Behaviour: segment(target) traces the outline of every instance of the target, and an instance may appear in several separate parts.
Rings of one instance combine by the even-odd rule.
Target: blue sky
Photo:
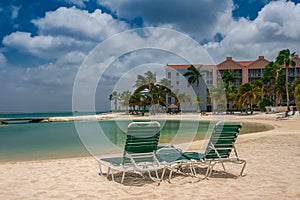
[[[246,1],[242,0],[225,1],[213,0],[191,0],[187,1],[177,0],[170,1],[152,0],[117,0],[113,1],[105,0],[57,0],[47,1],[25,0],[5,0],[0,2],[0,78],[1,82],[0,87],[1,96],[0,101],[0,112],[34,112],[57,111],[70,111],[72,107],[72,94],[75,78],[80,65],[97,45],[114,35],[131,29],[151,26],[167,28],[183,33],[197,41],[208,53],[217,64],[230,55],[237,60],[253,60],[262,55],[272,61],[281,49],[289,48],[293,52],[300,53],[300,27],[298,23],[300,19],[300,0],[289,1],[251,0]],[[143,52],[131,52],[119,58],[112,64],[113,68],[123,67],[123,71],[130,71],[132,66],[142,65],[143,63],[157,63],[161,66],[178,61],[175,57],[141,51]],[[123,75],[108,69],[105,75],[107,81],[100,81],[95,97],[97,102],[96,110],[110,110],[109,93],[115,88],[114,83],[118,82]],[[130,45],[134,38],[129,38],[126,42]]]

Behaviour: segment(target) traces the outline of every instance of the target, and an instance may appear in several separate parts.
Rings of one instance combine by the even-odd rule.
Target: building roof
[[[203,68],[218,68],[223,65],[227,63],[227,62],[231,62],[234,63],[241,68],[250,66],[249,67],[257,62],[262,61],[262,60],[265,61],[270,62],[263,57],[265,56],[258,56],[258,59],[251,61],[236,61],[231,58],[233,57],[226,57],[226,60],[218,64],[214,65],[208,65],[192,64],[197,68],[199,68],[201,66]],[[187,69],[191,64],[172,65],[168,64],[166,67],[166,68],[177,69]],[[293,59],[299,59],[298,55]]]
[[[192,64],[186,65],[188,64],[182,65],[169,65],[169,64],[165,67],[175,69],[186,69],[192,65],[193,65],[197,68],[201,67],[204,68],[208,68],[215,67],[215,65],[204,65],[196,64]]]
[[[253,61],[236,61],[237,63],[243,66],[247,66],[253,63]]]

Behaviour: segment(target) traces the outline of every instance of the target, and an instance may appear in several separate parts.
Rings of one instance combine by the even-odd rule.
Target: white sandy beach
[[[180,175],[174,175],[171,184],[165,181],[160,184],[159,186],[148,178],[143,179],[140,176],[127,174],[123,185],[106,179],[98,175],[99,170],[97,161],[93,157],[69,159],[0,163],[0,199],[300,199],[300,122],[300,118],[299,114],[285,120],[275,120],[276,116],[271,114],[269,115],[261,114],[250,116],[229,116],[225,119],[230,119],[248,122],[258,122],[273,125],[275,129],[268,131],[258,133],[242,135],[238,137],[237,145],[239,156],[247,161],[247,165],[245,170],[246,176],[235,178],[229,174],[219,173],[214,174],[208,180],[204,180],[197,182],[195,178],[188,177]],[[229,165],[229,172],[235,174],[239,172],[240,166],[235,166]],[[118,181],[121,176],[117,176]],[[218,166],[216,169],[222,169]],[[175,118],[179,116],[171,116]]]

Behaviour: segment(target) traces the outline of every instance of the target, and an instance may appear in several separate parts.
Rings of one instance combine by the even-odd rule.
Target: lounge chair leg
[[[108,179],[110,172],[110,167],[108,167],[107,172],[107,179]]]
[[[244,163],[242,169],[240,173],[240,176],[243,176],[243,173],[246,166],[246,161],[244,159],[243,162]]]
[[[191,167],[192,172],[192,176],[197,177],[197,173],[195,168],[193,164]]]
[[[125,176],[125,171],[123,171],[121,182],[122,183],[123,183]]]
[[[165,174],[166,168],[166,166],[163,170],[161,177],[161,180],[163,180]]]
[[[208,170],[209,174],[208,172],[207,177],[208,179],[209,175],[210,177],[213,171],[214,166],[216,165],[215,161],[214,163],[210,163],[209,172]]]
[[[222,166],[224,170],[225,172],[226,170],[224,163],[225,162],[222,162]]]
[[[207,169],[205,175],[202,179],[208,179],[210,172],[210,166],[207,166]]]
[[[99,169],[99,175],[102,176],[103,176],[102,168],[101,165],[100,161],[98,161]]]
[[[115,181],[114,178],[113,168],[112,170],[111,168],[111,173],[112,181]]]
[[[173,168],[170,168],[170,172],[168,180],[169,184],[171,181],[170,182],[171,179],[173,170],[171,169]]]
[[[189,166],[191,174],[193,175],[191,176],[196,176],[196,172],[194,167],[193,164],[190,164]]]
[[[159,176],[157,170],[155,170],[155,176],[157,177],[153,177],[151,174],[151,172],[149,169],[148,174],[150,179],[158,183],[158,186],[160,184],[161,180],[160,181]]]
[[[157,170],[155,170],[156,178],[158,182],[161,182],[161,178],[160,180]]]

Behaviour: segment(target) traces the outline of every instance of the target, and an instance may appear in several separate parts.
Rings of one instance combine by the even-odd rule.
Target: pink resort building
[[[202,75],[202,78],[199,83],[199,85],[197,88],[195,85],[191,86],[187,81],[186,77],[183,76],[190,64],[180,65],[166,65],[166,76],[170,81],[172,86],[172,90],[180,93],[184,93],[190,95],[194,99],[199,95],[203,101],[202,106],[201,106],[203,110],[211,111],[212,109],[213,103],[208,100],[207,96],[207,92],[213,85],[216,86],[218,82],[221,78],[224,71],[229,70],[233,70],[237,78],[238,78],[233,85],[235,87],[248,82],[253,83],[255,80],[263,78],[263,70],[270,61],[269,61],[262,56],[258,56],[257,60],[249,61],[235,61],[232,57],[228,57],[223,61],[216,65],[208,65],[192,64],[198,69],[201,65],[200,71]],[[300,74],[300,59],[298,55],[295,55],[294,60],[296,62],[296,66],[289,69],[289,84],[292,84],[296,76]],[[195,105],[191,105],[189,106],[185,106],[186,110],[195,110]]]

